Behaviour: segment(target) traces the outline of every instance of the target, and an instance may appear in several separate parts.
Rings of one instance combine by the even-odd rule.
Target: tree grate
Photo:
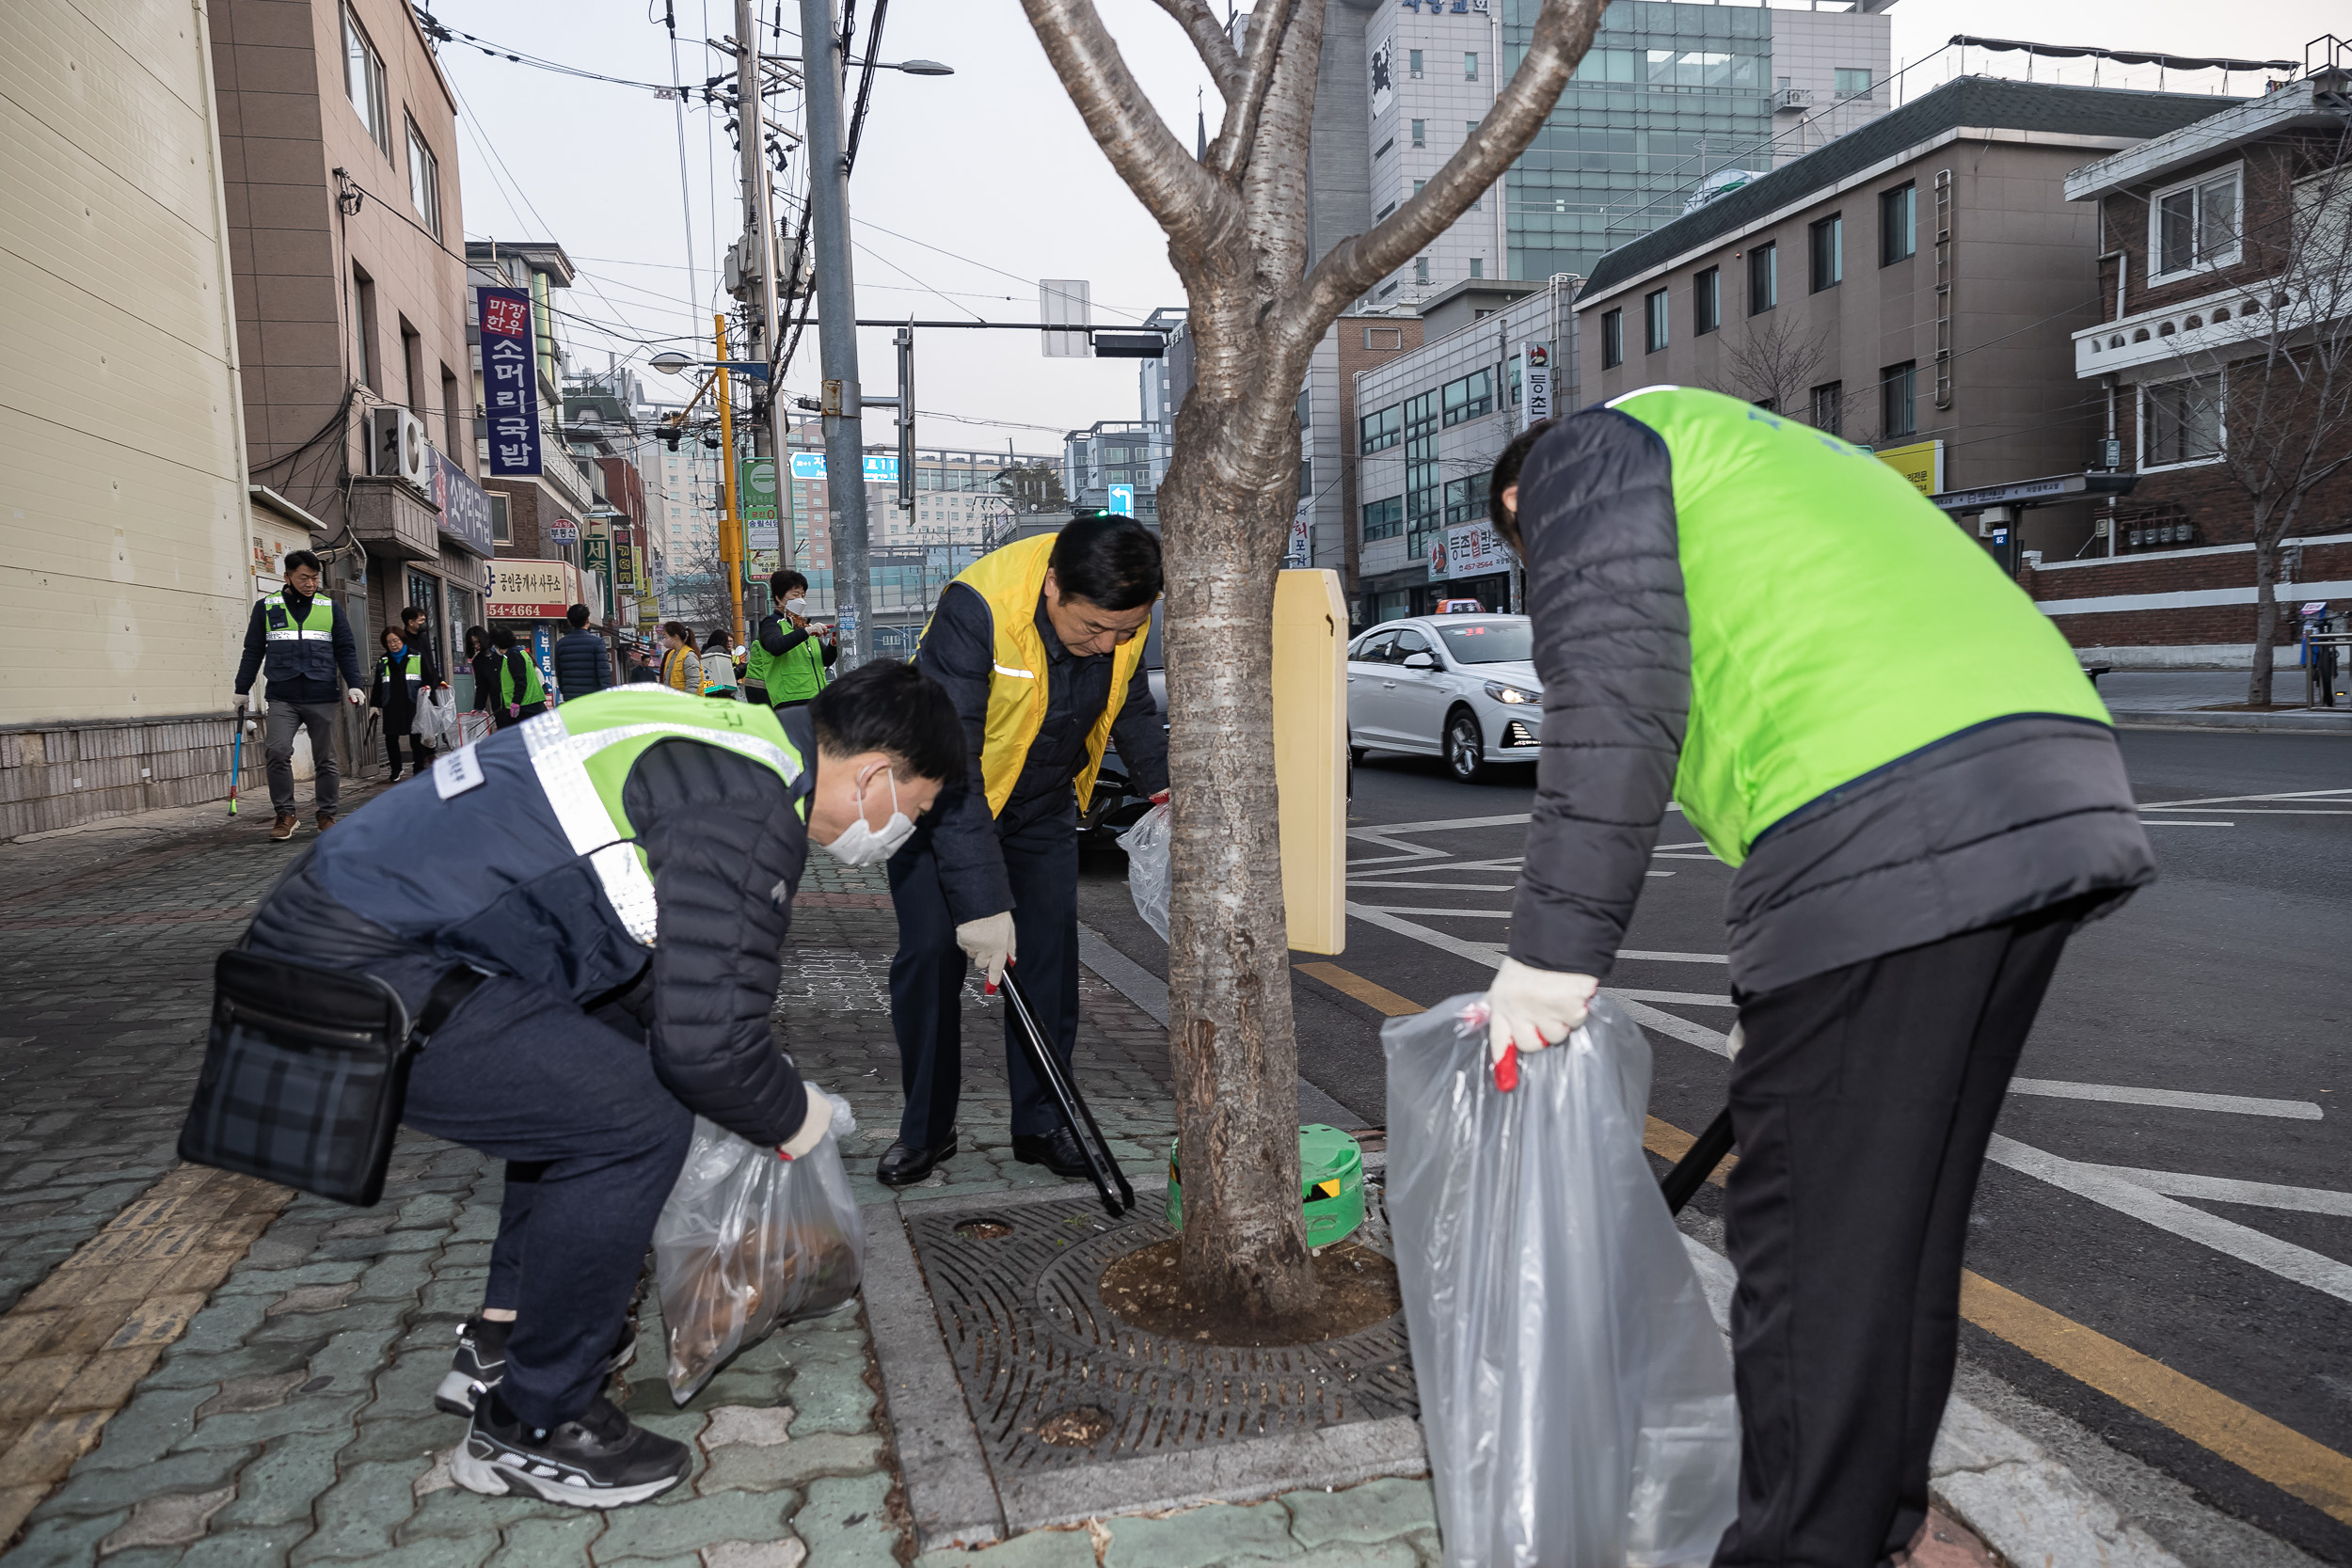
[[[1303,1346],[1249,1349],[1187,1342],[1131,1327],[1111,1317],[1094,1286],[1103,1270],[1119,1257],[1176,1234],[1162,1219],[1139,1212],[1115,1223],[1089,1197],[905,1216],[982,1445],[1001,1484],[1016,1475],[1190,1450],[1419,1413],[1402,1313],[1351,1336]],[[1386,1252],[1386,1235],[1370,1226],[1358,1239]]]

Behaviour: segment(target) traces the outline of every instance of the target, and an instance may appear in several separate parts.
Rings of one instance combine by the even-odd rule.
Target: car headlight
[[[1542,694],[1497,682],[1488,681],[1485,684],[1484,690],[1488,697],[1501,703],[1515,705],[1540,704]]]

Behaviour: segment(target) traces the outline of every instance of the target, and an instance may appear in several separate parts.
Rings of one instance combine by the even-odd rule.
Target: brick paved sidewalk
[[[862,1304],[783,1331],[740,1355],[681,1411],[668,1399],[658,1305],[646,1303],[625,1397],[631,1417],[695,1447],[691,1481],[653,1503],[606,1515],[463,1492],[449,1481],[445,1457],[464,1427],[430,1406],[459,1320],[478,1304],[501,1189],[496,1162],[418,1134],[403,1134],[382,1204],[361,1212],[297,1196],[251,1240],[282,1192],[176,1165],[170,1151],[200,1052],[212,959],[301,844],[270,846],[258,827],[181,813],[0,850],[0,916],[14,936],[0,970],[8,1035],[0,1150],[0,1529],[8,1565],[302,1564],[360,1559],[415,1564],[667,1564],[734,1568],[890,1564],[911,1557]],[[899,1108],[885,983],[895,927],[882,878],[817,858],[803,891],[777,1005],[778,1033],[812,1080],[848,1097],[861,1124],[847,1151],[860,1200],[881,1205],[1057,1181],[1010,1159],[997,1004],[967,994],[963,1150],[922,1187],[893,1196],[870,1178]],[[1321,1565],[1435,1561],[1426,1483],[1383,1482],[1348,1491],[1028,1535],[981,1554],[934,1553],[924,1563],[1219,1565],[1279,1557]],[[1090,973],[1082,977],[1080,1080],[1114,1149],[1149,1190],[1173,1131],[1163,1030]],[[77,1292],[103,1298],[103,1309],[66,1309]]]

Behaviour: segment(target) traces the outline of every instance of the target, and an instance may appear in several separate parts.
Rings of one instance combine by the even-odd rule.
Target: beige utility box
[[[1345,661],[1348,618],[1338,573],[1327,570],[1282,570],[1278,580],[1273,630],[1273,721],[1288,942],[1292,950],[1339,955],[1345,942],[1346,745]]]

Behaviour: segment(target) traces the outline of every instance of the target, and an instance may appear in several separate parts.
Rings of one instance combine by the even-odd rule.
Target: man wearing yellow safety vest
[[[961,719],[971,756],[966,775],[943,793],[938,809],[889,865],[900,942],[891,969],[892,1008],[906,1101],[898,1138],[880,1159],[877,1179],[895,1187],[919,1181],[953,1152],[961,1078],[961,998],[968,963],[980,966],[992,990],[1013,961],[1051,1047],[1067,1066],[1074,1049],[1077,1019],[1076,826],[1112,738],[1135,788],[1165,797],[1167,737],[1142,666],[1146,628],[1163,582],[1158,539],[1130,516],[1093,515],[987,554],[944,589],[914,664],[946,690]],[[1006,1042],[1014,1158],[1069,1177],[1086,1174],[1080,1149],[1016,1038],[1008,1015]]]
[[[295,865],[259,909],[243,946],[277,965],[366,976],[397,993],[410,1018],[439,1015],[408,1076],[404,1123],[506,1161],[504,1195],[481,1312],[459,1326],[456,1362],[434,1403],[471,1419],[450,1470],[462,1487],[599,1509],[643,1501],[684,1479],[691,1450],[635,1425],[600,1392],[634,1340],[622,1333],[656,1220],[678,1175],[698,1116],[789,1158],[808,1153],[831,1127],[832,1104],[774,1045],[770,1022],[791,906],[812,842],[852,865],[882,862],[965,761],[963,737],[945,692],[905,663],[861,668],[807,708],[786,713],[639,685],[588,694],[439,758],[428,774],[380,795]]]
[[[355,706],[362,701],[367,684],[358,658],[353,630],[330,596],[321,594],[321,562],[310,550],[295,550],[284,557],[284,587],[255,604],[234,688],[238,721],[243,724],[256,673],[266,675],[269,709],[264,752],[267,782],[275,814],[271,838],[289,840],[297,829],[293,755],[297,731],[308,730],[313,758],[315,825],[322,832],[336,820],[341,773],[334,737],[334,705],[339,694]]]

